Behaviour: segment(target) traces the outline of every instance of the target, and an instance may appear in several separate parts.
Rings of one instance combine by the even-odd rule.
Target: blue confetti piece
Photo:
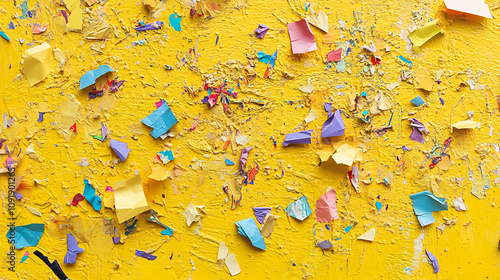
[[[381,203],[377,201],[376,203],[376,207],[378,211],[380,211],[382,207],[382,204]]]
[[[225,161],[226,165],[230,166],[235,165],[235,163],[228,159],[225,159]]]
[[[173,234],[173,229],[168,227],[164,230],[160,232],[162,233],[160,234],[165,235],[169,235],[171,238]]]

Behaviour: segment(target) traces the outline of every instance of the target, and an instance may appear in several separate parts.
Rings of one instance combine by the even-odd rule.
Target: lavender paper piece
[[[425,128],[424,124],[414,118],[413,118],[411,119],[410,120],[410,124],[413,128],[412,135],[411,133],[410,137],[412,140],[422,143],[423,145],[424,143],[423,133],[428,133],[427,129]]]
[[[43,112],[39,112],[39,117],[37,121],[39,122],[43,122],[44,118],[44,114],[46,113]]]
[[[77,254],[82,253],[84,250],[82,248],[78,247],[78,244],[76,239],[73,235],[69,234],[67,236],[67,252],[64,258],[64,263],[67,264],[75,264],[76,262]]]
[[[417,128],[413,128],[412,132],[410,136],[410,140],[411,139],[417,142],[424,144],[424,139],[423,135]]]
[[[255,218],[256,216],[257,221],[261,224],[263,224],[266,216],[268,214],[271,212],[271,208],[269,207],[253,207]]]
[[[122,161],[125,161],[128,155],[131,150],[127,148],[128,144],[127,143],[116,140],[111,139],[110,143],[111,147],[111,148],[119,157]]]
[[[344,135],[345,130],[345,126],[342,118],[342,114],[340,110],[338,108],[333,115],[331,115],[323,125],[321,137],[326,138],[324,137],[340,136]]]
[[[260,39],[264,37],[269,29],[266,25],[262,24],[259,24],[258,28],[255,31],[255,37]]]
[[[158,257],[151,254],[144,252],[145,251],[136,250],[136,255],[140,257],[145,258],[149,260],[154,260]]]
[[[116,244],[120,243],[120,237],[112,237],[113,243]]]
[[[331,248],[334,246],[327,240],[325,240],[320,242],[316,245],[319,247],[323,250],[326,250]]]
[[[107,131],[108,131],[106,126],[104,124],[100,124],[103,126],[101,126],[102,140],[104,141],[107,135]]]
[[[328,111],[328,117],[332,116],[332,104],[330,103],[324,103],[324,108],[327,113]]]
[[[247,160],[249,151],[254,147],[247,147],[242,150],[241,153],[239,161],[239,174],[242,175],[244,174],[244,172],[243,168],[245,167]]]
[[[304,131],[288,134],[285,136],[285,140],[283,143],[284,146],[288,146],[290,144],[310,144],[311,142],[311,135],[313,131],[314,130],[308,130]]]
[[[426,253],[429,259],[431,260],[434,271],[435,274],[439,272],[439,266],[437,258],[430,252],[427,250],[426,249]]]
[[[137,27],[133,28],[137,31],[141,31],[156,30],[161,29],[163,24],[161,21],[156,21],[156,22],[144,25]]]

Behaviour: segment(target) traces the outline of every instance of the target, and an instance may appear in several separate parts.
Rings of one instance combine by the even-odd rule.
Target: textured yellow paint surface
[[[442,1],[311,1],[313,11],[323,10],[329,17],[329,33],[311,26],[319,50],[301,55],[292,55],[286,24],[306,17],[304,1],[206,1],[205,15],[190,17],[190,3],[169,0],[155,20],[141,1],[101,1],[89,6],[82,1],[84,23],[82,32],[65,31],[58,1],[27,1],[28,9],[37,13],[35,18],[18,19],[22,12],[20,0],[0,2],[0,27],[11,39],[10,43],[0,37],[2,80],[1,114],[15,121],[11,127],[2,126],[2,137],[15,154],[32,143],[38,157],[25,155],[16,168],[16,175],[25,175],[20,192],[25,197],[16,204],[17,225],[45,223],[45,231],[36,249],[59,263],[70,279],[231,279],[225,264],[216,262],[219,242],[224,241],[243,271],[234,279],[500,279],[500,230],[497,174],[500,125],[498,108],[500,37],[498,2],[488,1],[494,20],[446,14]],[[158,212],[160,221],[174,229],[173,237],[162,236],[160,226],[147,220],[147,212],[138,216],[137,230],[126,237],[124,224],[117,224],[115,210],[104,206],[99,214],[86,200],[72,207],[73,196],[84,191],[83,179],[89,179],[106,201],[113,194],[104,190],[119,180],[131,178],[136,173],[141,174],[148,203]],[[70,56],[62,69],[51,52],[49,56],[50,73],[41,83],[31,87],[22,72],[21,59],[30,42],[36,46],[46,42]],[[237,233],[236,221],[253,217],[252,207],[272,207],[272,214],[279,217],[264,252],[252,246],[250,241]],[[372,181],[371,185],[362,183],[358,194],[346,177],[350,167],[336,164],[331,158],[320,165],[319,150],[332,151],[341,140],[363,149],[361,180]],[[125,83],[117,93],[104,92],[104,96],[89,100],[87,90],[78,91],[81,75],[107,63]],[[17,250],[16,273],[9,271],[10,264],[3,257],[1,277],[8,279],[47,279],[55,277],[46,265],[33,254],[34,247]],[[172,127],[173,137],[155,140],[141,122],[163,97],[180,121]],[[434,213],[436,223],[421,228],[414,213],[409,195],[426,190],[446,199],[450,210]],[[245,171],[260,166],[253,184],[242,185],[242,201],[233,211],[222,187],[237,180],[238,162],[242,148],[252,146]],[[327,101],[345,113],[346,135],[327,144],[319,136],[327,115],[322,106]],[[205,80],[220,84],[223,80],[238,93],[237,103],[231,102],[227,113],[220,104],[211,108],[200,101],[208,92],[202,88]],[[330,187],[335,187],[340,218],[327,224],[315,222],[315,202]],[[362,111],[354,107],[354,98],[364,91],[372,102],[379,92],[390,100],[393,108],[371,115],[371,124],[359,120]],[[443,32],[422,46],[419,55],[414,54],[407,34],[432,20],[439,19]],[[175,159],[164,166],[173,176],[160,183],[148,179],[155,155],[171,146]],[[111,138],[127,142],[132,151],[124,163],[109,148],[109,141],[102,142],[91,137],[103,123],[107,125]],[[429,168],[431,151],[450,137],[454,138],[448,150],[452,166],[448,170]],[[287,216],[283,208],[304,194],[308,199],[314,214],[301,222]],[[326,54],[349,41],[354,42],[345,58],[347,71],[341,72],[326,62]],[[84,250],[73,265],[62,264],[66,249],[66,233],[73,233]],[[112,28],[105,40],[85,40],[90,20],[106,20]],[[312,144],[281,146],[285,134],[313,128]],[[424,145],[409,139],[411,117],[419,119],[429,129]],[[206,206],[201,221],[187,228],[183,212],[190,203]],[[276,65],[269,78],[263,78],[267,66],[256,59],[259,51],[271,54],[278,50]],[[451,131],[451,123],[469,119],[469,111],[481,126],[473,130]],[[137,33],[133,28],[140,20],[165,22],[162,30]],[[1,174],[2,213],[0,223],[7,225],[7,174]],[[382,64],[372,67],[369,53],[360,48],[374,42]],[[439,260],[440,272],[434,275],[424,250],[432,252]],[[470,193],[474,186],[482,189],[487,179],[492,185],[481,200]],[[169,27],[169,16],[175,12],[181,17],[182,32]],[[260,23],[271,27],[264,39],[256,39],[252,33]],[[359,241],[356,237],[375,226],[375,242]],[[417,80],[432,78],[433,89],[429,92],[416,88]],[[469,210],[459,212],[452,207],[453,199],[462,196]],[[158,257],[154,262],[135,256],[135,249],[151,252]],[[117,226],[124,244],[112,244],[113,225]],[[33,24],[49,25],[43,34],[31,35]],[[372,130],[390,124],[394,127],[379,138]],[[328,239],[334,247],[324,252],[314,244]],[[417,108],[409,101],[420,94],[427,104]],[[1,253],[10,252],[2,226]],[[298,91],[298,86],[312,84],[315,90],[309,94]],[[413,78],[400,82],[401,70],[413,71]],[[303,121],[313,108],[319,117],[308,124]],[[238,134],[251,139],[245,146],[236,144]],[[39,210],[43,216],[35,216],[26,209],[27,205]],[[412,61],[412,69],[399,59],[400,55]],[[30,254],[28,261],[18,263],[27,250]],[[37,122],[39,112],[46,112],[44,122]],[[400,84],[390,92],[386,86],[395,82]],[[76,164],[86,157],[89,167]],[[376,183],[392,176],[391,184]],[[68,129],[76,121],[77,134]],[[444,68],[439,84],[435,75]],[[382,209],[378,212],[374,202],[381,201]],[[227,167],[224,158],[237,163]],[[248,102],[260,99],[265,105]],[[348,233],[343,229],[357,223]],[[6,28],[12,20],[15,30]],[[360,97],[358,107],[367,102]],[[232,142],[224,149],[227,138]],[[98,80],[99,89],[105,81]]]

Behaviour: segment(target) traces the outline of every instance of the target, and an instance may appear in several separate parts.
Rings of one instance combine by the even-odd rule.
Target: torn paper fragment
[[[115,182],[113,186],[114,190],[115,200],[115,207],[118,220],[119,223],[122,223],[142,213],[151,209],[147,202],[144,192],[142,184],[142,180],[140,175],[137,175],[129,179],[123,180]]]
[[[97,70],[92,70],[88,71],[81,77],[79,81],[80,85],[79,89],[81,90],[96,83],[96,79],[106,74],[107,73],[115,71],[108,65],[100,65]]]
[[[488,6],[483,0],[444,0],[445,5],[448,10],[450,10],[468,14],[475,15],[492,19],[492,15]]]
[[[242,175],[244,174],[244,168],[246,164],[248,157],[249,151],[254,147],[248,147],[243,149],[242,149],[239,161],[239,174]]]
[[[311,142],[311,135],[313,131],[314,130],[305,130],[307,131],[295,132],[297,133],[292,133],[285,135],[285,140],[282,144],[287,147],[289,144],[310,144]]]
[[[298,88],[301,92],[308,93],[312,93],[314,90],[314,86],[312,84],[308,84],[303,86],[298,87]]]
[[[158,166],[153,168],[151,174],[147,177],[149,178],[158,181],[162,181],[166,179],[171,175],[169,171],[167,171],[164,167],[160,166]]]
[[[328,240],[324,240],[320,242],[316,245],[319,247],[323,250],[327,250],[333,248],[333,246]]]
[[[231,253],[229,253],[226,258],[225,261],[226,266],[228,269],[232,277],[240,273],[241,271],[241,270],[236,259],[235,255]]]
[[[128,156],[129,152],[130,154],[131,149],[128,148],[128,144],[127,143],[112,139],[111,138],[110,143],[111,149],[117,154],[121,161],[125,161]]]
[[[36,247],[44,231],[45,224],[32,223],[27,225],[21,226],[10,227],[6,235],[9,240],[9,242],[13,245],[18,249],[22,249],[29,246]]]
[[[261,39],[264,37],[269,29],[266,25],[262,24],[258,24],[260,25],[255,30],[255,37]]]
[[[155,139],[167,132],[174,124],[178,122],[177,118],[174,115],[171,109],[165,101],[163,105],[158,108],[148,116],[142,119],[142,122],[147,126],[148,126],[154,129],[150,133]]]
[[[144,258],[151,261],[155,260],[158,257],[156,256],[155,256],[144,251],[136,250],[135,251],[136,256]]]
[[[341,61],[342,54],[343,50],[344,49],[340,48],[336,50],[333,50],[327,53],[327,62],[337,62]]]
[[[48,74],[50,70],[50,66],[48,61],[48,57],[51,52],[51,47],[48,43],[44,43],[40,45],[26,50],[22,56],[23,72],[28,80],[30,86],[33,86],[45,79]]]
[[[336,193],[335,189],[331,189],[321,196],[316,202],[316,219],[318,222],[327,223],[335,219],[339,218],[337,210],[336,201]]]
[[[459,197],[453,200],[453,207],[458,211],[466,211],[467,209],[467,208],[464,201],[462,197]]]
[[[305,121],[307,124],[317,119],[318,116],[317,115],[316,111],[314,109],[310,109],[310,111],[308,115],[305,119]]]
[[[260,229],[260,231],[263,237],[269,237],[273,231],[275,223],[276,223],[276,217],[273,215],[269,213],[270,214],[267,214],[264,220],[264,222]]]
[[[353,166],[351,171],[348,171],[348,176],[350,181],[354,188],[355,188],[356,192],[359,192],[359,175],[360,177],[359,169],[357,166]]]
[[[373,43],[370,46],[366,45],[362,46],[361,49],[364,50],[365,50],[371,53],[375,53],[377,50],[375,43],[371,42]]]
[[[253,207],[254,214],[257,220],[260,224],[263,224],[264,222],[265,217],[271,212],[271,208],[269,207]]]
[[[374,241],[375,236],[376,232],[375,228],[372,228],[363,234],[358,237],[357,239],[360,240],[370,241]]]
[[[253,246],[254,246],[260,249],[265,250],[266,248],[265,242],[259,229],[253,218],[248,218],[248,219],[237,221],[236,224],[238,228],[238,233],[245,237],[249,238]]]
[[[310,215],[312,214],[312,212],[306,197],[305,195],[294,202],[290,203],[288,207],[284,210],[288,215],[301,221],[302,221]]]
[[[96,211],[100,211],[101,209],[101,201],[102,203],[101,197],[97,194],[95,189],[87,179],[84,179],[84,182],[85,186],[83,195]]]
[[[290,37],[292,52],[294,54],[300,54],[317,50],[317,47],[314,36],[307,21],[308,20],[303,19],[298,21],[287,24],[289,36]]]
[[[430,252],[427,250],[426,249],[426,253],[431,262],[435,274],[439,272],[439,266],[437,258]]]
[[[432,78],[428,77],[421,77],[415,79],[416,83],[416,86],[414,86],[418,89],[422,89],[429,92],[432,91],[434,83],[434,81]]]
[[[452,125],[452,128],[459,129],[473,129],[478,126],[477,125],[478,123],[471,120],[467,120],[465,121],[461,121],[456,123]]]
[[[413,105],[417,106],[417,107],[422,105],[426,103],[425,102],[421,97],[422,96],[418,96],[414,98],[415,99],[410,100],[413,104]]]
[[[224,242],[220,241],[219,246],[217,260],[226,259],[227,255],[228,255],[229,251]]]
[[[319,11],[316,15],[308,14],[306,17],[307,21],[312,25],[316,27],[326,33],[328,33],[329,29],[328,18],[327,14],[322,11]]]
[[[344,135],[345,129],[345,125],[343,121],[341,110],[337,109],[334,114],[329,117],[325,122],[323,125],[322,130],[321,137],[325,138],[326,137],[340,136]]]
[[[29,212],[30,212],[34,215],[41,217],[42,215],[39,210],[36,209],[28,205],[29,206],[26,206]]]
[[[412,200],[414,211],[422,227],[433,223],[436,221],[432,214],[432,213],[437,211],[448,210],[448,205],[444,198],[439,198],[435,196],[435,195],[428,191],[424,191],[422,192],[410,195],[410,199]]]
[[[335,161],[338,164],[342,164],[350,166],[355,162],[353,161],[358,161],[362,160],[360,155],[362,150],[359,148],[353,148],[351,147],[347,144],[342,144],[344,145],[340,146],[332,157]]]
[[[69,234],[67,234],[67,252],[64,258],[64,263],[67,264],[75,264],[76,262],[77,254],[82,253],[84,250],[78,246],[78,243],[76,239],[73,235]]]
[[[408,37],[411,41],[413,45],[414,51],[418,54],[422,45],[438,34],[442,32],[441,28],[436,24],[440,21],[439,20],[435,20],[428,23],[422,27],[412,32]]]
[[[185,210],[184,213],[184,215],[186,219],[186,223],[189,228],[193,222],[197,222],[200,220],[201,216],[198,212],[196,207],[194,206],[192,202],[191,202]]]

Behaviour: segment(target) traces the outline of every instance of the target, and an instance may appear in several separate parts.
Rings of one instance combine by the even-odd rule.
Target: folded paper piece
[[[10,227],[9,232],[8,230],[6,237],[10,240],[9,243],[13,244],[17,249],[21,249],[25,247],[31,246],[36,247],[44,231],[44,224],[33,223],[28,225],[20,226]]]
[[[360,157],[361,149],[359,148],[353,148],[348,145],[349,144],[342,144],[344,145],[340,146],[332,157],[335,161],[338,164],[342,164],[350,166],[352,166],[353,162],[356,161],[361,161]]]
[[[306,17],[307,21],[324,32],[327,33],[328,33],[329,30],[328,17],[323,11],[320,11],[315,15],[308,14]]]
[[[348,175],[349,179],[351,182],[357,193],[358,191],[359,193],[359,169],[357,166],[353,166],[351,171],[348,171]]]
[[[458,197],[458,198],[453,200],[453,207],[458,211],[466,211],[468,209],[462,197]]]
[[[257,220],[260,224],[263,224],[265,219],[268,213],[269,214],[271,212],[271,208],[269,207],[253,207],[254,214]]]
[[[0,31],[0,36],[4,38],[5,40],[10,41],[10,38],[2,31]]]
[[[376,232],[375,228],[372,228],[363,234],[358,237],[357,239],[360,240],[370,241],[374,241],[375,236]]]
[[[107,132],[107,127],[103,124],[101,124],[101,135],[97,134],[91,134],[92,137],[99,140],[104,142],[106,140]]]
[[[432,264],[434,271],[435,274],[439,272],[439,266],[437,258],[430,252],[427,250],[426,249],[426,253]]]
[[[152,261],[156,259],[158,257],[156,256],[155,256],[144,251],[136,250],[136,256],[142,257],[143,258],[147,258],[145,259],[150,260]]]
[[[314,36],[307,21],[308,20],[303,19],[298,21],[287,24],[289,36],[291,41],[292,53],[295,54],[299,54],[313,51],[318,49],[317,47]]]
[[[47,23],[46,25],[42,27],[42,26],[36,23],[35,23],[32,29],[32,33],[35,34],[40,34],[46,31],[47,27]]]
[[[249,152],[253,147],[249,147],[242,149],[239,161],[239,174],[242,175],[244,174],[244,168],[246,164]]]
[[[109,72],[113,72],[114,70],[108,65],[101,65],[95,70],[87,71],[80,79],[80,85],[79,89],[81,90],[87,87],[95,84],[97,79],[102,76]]]
[[[69,234],[67,236],[67,252],[64,258],[64,263],[67,264],[75,264],[76,262],[77,254],[82,253],[84,250],[82,248],[78,247],[78,244],[76,239],[73,235]]]
[[[422,105],[426,103],[425,102],[420,96],[418,96],[411,100],[411,101],[416,107],[417,105],[417,107]]]
[[[305,195],[294,202],[290,203],[288,207],[284,211],[290,216],[302,221],[310,215],[312,214],[312,212],[306,197]]]
[[[467,120],[465,121],[461,121],[456,123],[452,125],[452,128],[461,129],[475,129],[473,128],[477,127],[477,122],[475,122],[471,120]]]
[[[263,24],[259,24],[258,28],[254,31],[256,35],[255,36],[255,37],[260,39],[264,37],[269,29],[266,25]]]
[[[228,269],[232,277],[240,273],[241,271],[241,270],[236,259],[235,255],[231,253],[229,253],[226,258],[225,261],[226,266]]]
[[[101,204],[102,200],[101,200],[100,196],[96,195],[96,191],[89,181],[85,178],[84,181],[85,186],[83,195],[96,211],[100,211],[101,209]]]
[[[181,31],[182,29],[181,23],[182,17],[174,13],[169,16],[169,20],[170,26],[172,26],[175,31]]]
[[[341,58],[343,50],[342,48],[338,48],[340,49],[329,51],[331,52],[327,53],[327,62],[337,62],[341,60]]]
[[[148,126],[153,128],[150,134],[155,138],[157,138],[162,135],[166,133],[174,124],[178,122],[171,109],[165,101],[163,101],[163,104],[149,115],[142,120],[143,123]]]
[[[200,220],[201,216],[202,215],[198,213],[197,208],[202,208],[202,206],[199,206],[195,207],[192,202],[191,202],[185,210],[184,213],[184,215],[186,219],[186,223],[189,228],[193,222],[197,222]]]
[[[318,222],[327,223],[335,219],[339,218],[337,210],[336,201],[336,193],[335,189],[331,189],[321,196],[316,202],[316,219]]]
[[[435,196],[435,195],[428,191],[424,191],[422,192],[410,195],[413,205],[414,211],[422,227],[433,223],[436,221],[432,214],[432,212],[440,211],[444,210],[448,210],[448,206],[444,198],[439,198]]]
[[[325,250],[333,248],[333,246],[328,240],[324,240],[322,241],[318,243],[317,242],[317,246],[321,248],[323,250]]]
[[[84,35],[86,39],[93,40],[101,40],[106,39],[107,36],[111,33],[112,29],[112,28],[106,21],[101,19],[102,20],[90,20],[88,26]]]
[[[492,19],[492,16],[488,6],[483,0],[444,0],[445,5],[448,10],[451,10],[464,13],[475,15]]]
[[[147,177],[149,178],[158,181],[162,181],[166,179],[170,176],[170,172],[165,169],[165,168],[161,166],[158,166],[153,168],[151,174]]]
[[[227,247],[224,242],[220,241],[219,246],[218,255],[217,260],[226,259],[227,255],[228,255],[229,251]]]
[[[317,114],[315,110],[311,108],[309,113],[307,117],[305,118],[305,122],[308,123],[309,123],[317,119]]]
[[[424,144],[424,140],[423,133],[428,133],[428,132],[423,123],[414,118],[410,119],[410,124],[413,128],[410,138],[413,140],[421,143]]]
[[[260,231],[263,237],[269,237],[273,231],[275,223],[276,223],[276,218],[275,216],[271,214],[267,214],[264,220],[264,222],[260,229]]]
[[[23,72],[29,82],[30,86],[33,86],[45,79],[48,74],[50,70],[49,66],[48,57],[51,52],[51,47],[48,43],[44,43],[40,45],[29,49],[24,52],[22,61],[23,67]]]
[[[111,149],[116,153],[121,160],[121,161],[125,161],[128,156],[128,155],[131,150],[127,147],[128,145],[127,143],[116,140],[111,139],[110,142]]]
[[[288,134],[285,136],[285,140],[283,143],[284,146],[288,146],[290,144],[310,144],[311,142],[311,135],[313,131],[314,130],[308,130],[304,131]]]
[[[415,51],[418,54],[420,50],[420,47],[429,40],[443,31],[440,28],[437,24],[439,20],[435,20],[428,23],[422,27],[414,31],[408,36],[412,43]]]
[[[122,180],[115,182],[113,186],[114,190],[115,200],[115,206],[118,222],[121,223],[151,209],[147,202],[144,192],[140,175],[137,175],[127,180]]]
[[[342,118],[342,114],[340,110],[338,109],[337,109],[334,114],[328,117],[323,126],[322,129],[321,137],[327,137],[340,136],[344,135],[345,130],[345,126]]]
[[[83,12],[81,8],[81,1],[79,0],[64,0],[64,3],[66,7],[69,11],[70,12],[67,20],[67,25],[68,29],[73,30],[82,30],[83,20]]]
[[[236,222],[237,228],[238,226],[238,233],[245,237],[249,238],[253,246],[254,246],[265,251],[266,247],[263,237],[253,218],[249,218],[247,219]]]

